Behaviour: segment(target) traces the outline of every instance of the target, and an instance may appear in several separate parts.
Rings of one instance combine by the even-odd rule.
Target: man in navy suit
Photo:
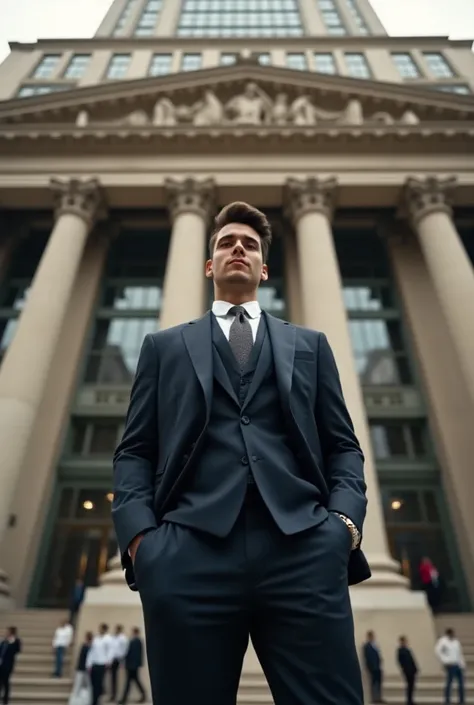
[[[21,642],[17,635],[17,630],[14,626],[7,628],[4,640],[0,642],[0,697],[3,692],[3,704],[8,705],[10,692],[10,679],[14,669],[17,654],[21,652]]]
[[[268,279],[267,257],[273,233],[265,214],[242,202],[226,206],[215,218],[205,276],[213,280],[215,300],[211,310],[200,319],[146,336],[140,355],[123,438],[115,453],[113,516],[128,584],[140,593],[144,612],[149,668],[154,702],[163,705],[235,705],[243,659],[250,636],[277,705],[363,705],[362,683],[355,645],[348,585],[367,579],[371,573],[359,546],[367,506],[362,455],[342,394],[337,368],[326,335],[272,317],[261,310],[257,300],[258,285]]]

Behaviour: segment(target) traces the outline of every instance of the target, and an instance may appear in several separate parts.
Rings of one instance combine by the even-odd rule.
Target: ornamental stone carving
[[[97,219],[105,215],[105,201],[98,179],[83,180],[72,179],[67,181],[55,179],[50,180],[50,186],[52,190],[55,208],[55,214],[57,219],[64,214],[73,214],[83,219],[86,223],[90,230]]]
[[[286,183],[285,196],[286,214],[295,227],[300,218],[304,215],[311,212],[317,212],[321,213],[331,220],[336,200],[337,192],[337,179],[333,177],[322,179],[311,177],[306,179],[301,179],[289,178]]]
[[[243,93],[237,95],[227,102],[225,107],[228,118],[233,124],[244,125],[252,125],[257,126],[263,124],[270,124],[272,113],[274,109],[274,103],[264,91],[255,82],[249,82]]]
[[[416,226],[421,219],[433,212],[444,212],[451,215],[452,211],[451,207],[453,194],[458,180],[454,177],[449,177],[442,179],[431,177],[426,178],[412,177],[407,180],[404,191],[404,206],[413,225]]]
[[[224,100],[213,89],[205,88],[201,97],[192,104],[178,104],[168,95],[158,97],[150,115],[144,109],[136,109],[118,120],[107,121],[109,124],[139,127],[150,125],[161,127],[173,127],[183,125],[201,127],[234,125],[252,127],[289,127],[314,127],[330,123],[338,125],[357,125],[368,124],[391,125],[399,124],[414,125],[420,122],[413,111],[406,111],[399,119],[387,112],[380,111],[368,116],[364,116],[362,102],[357,99],[349,99],[346,105],[339,110],[329,110],[319,107],[308,94],[293,96],[281,91],[273,99],[255,82],[248,82],[242,92]],[[91,119],[87,111],[83,110],[77,115],[76,126],[84,128],[90,125]]]
[[[201,181],[190,178],[181,181],[170,179],[165,180],[165,186],[170,214],[173,222],[181,213],[195,213],[204,219],[208,223],[216,208],[215,191],[215,183],[213,179],[208,179]]]

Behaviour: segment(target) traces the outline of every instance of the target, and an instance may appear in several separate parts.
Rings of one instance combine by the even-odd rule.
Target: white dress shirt
[[[230,309],[235,305],[225,301],[214,301],[212,308],[212,312],[215,316],[227,340],[229,340],[231,326],[235,319],[235,314],[229,314]],[[253,340],[255,342],[262,312],[258,301],[252,301],[241,304],[245,310],[252,330]]]
[[[122,633],[111,637],[113,641],[114,647],[114,654],[113,658],[119,661],[123,661],[127,653],[128,649],[128,645],[129,641],[126,635]]]
[[[53,648],[62,647],[67,648],[71,645],[73,638],[74,631],[72,625],[68,624],[67,625],[59,627],[55,630],[53,641]]]
[[[105,666],[109,664],[113,661],[115,650],[115,643],[113,637],[109,634],[105,634],[94,637],[91,647],[89,650],[86,661],[86,668],[89,669],[94,665]]]
[[[438,641],[435,648],[436,655],[444,666],[458,666],[463,669],[465,668],[465,662],[461,645],[458,639],[454,638],[452,639],[447,636],[443,636]]]

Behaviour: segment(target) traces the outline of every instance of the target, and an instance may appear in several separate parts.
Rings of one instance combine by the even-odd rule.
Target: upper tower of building
[[[335,36],[386,35],[385,30],[368,0],[114,0],[97,32],[96,37],[116,36],[121,37],[201,37],[205,38],[240,37],[289,37],[330,35]]]

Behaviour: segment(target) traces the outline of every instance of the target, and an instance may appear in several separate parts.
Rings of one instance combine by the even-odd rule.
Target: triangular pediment
[[[6,101],[0,105],[0,131],[24,127],[73,128],[79,130],[126,127],[132,130],[222,130],[239,128],[260,130],[288,128],[302,130],[318,126],[412,126],[426,124],[472,122],[474,115],[474,98],[436,92],[409,86],[300,71],[242,62],[236,65],[123,82],[113,82],[30,98]]]

